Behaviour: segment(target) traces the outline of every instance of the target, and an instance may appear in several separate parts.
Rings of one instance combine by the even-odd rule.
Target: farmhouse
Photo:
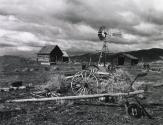
[[[140,60],[136,57],[135,57],[132,55],[124,53],[119,53],[115,55],[114,55],[111,60],[112,60],[112,64],[115,65],[121,65],[130,66],[137,65],[139,61]]]
[[[60,46],[54,45],[48,45],[50,46],[46,46],[42,47],[40,51],[38,52],[37,57],[37,61],[41,63],[42,64],[49,64],[47,65],[56,64],[58,62],[69,62],[69,58],[68,54],[64,51],[63,51],[58,47]]]

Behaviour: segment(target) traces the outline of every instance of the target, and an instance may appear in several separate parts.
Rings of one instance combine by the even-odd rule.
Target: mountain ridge
[[[138,58],[140,60],[138,61],[150,62],[160,60],[163,55],[163,49],[157,48],[153,48],[149,49],[145,49],[132,51],[126,52],[117,52],[120,53],[125,53],[130,54]],[[91,57],[92,62],[93,61],[94,62],[98,61],[99,57],[100,54],[98,53],[88,53],[84,54],[75,56],[72,56],[72,59],[77,60],[82,62],[83,61],[89,61]],[[106,56],[107,60],[108,61],[111,57],[112,56],[108,55]],[[116,53],[111,53],[114,54],[118,54]]]

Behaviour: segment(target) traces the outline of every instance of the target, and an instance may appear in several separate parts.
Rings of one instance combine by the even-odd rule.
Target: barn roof
[[[56,49],[54,48],[58,45],[50,45],[42,47],[40,51],[39,50],[38,54],[50,54],[51,53],[53,49]]]
[[[62,50],[63,56],[64,57],[69,57],[69,56],[66,51]]]

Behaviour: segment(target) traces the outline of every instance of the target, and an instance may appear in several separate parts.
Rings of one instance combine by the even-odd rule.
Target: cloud
[[[36,51],[42,46],[49,44],[59,44],[63,49],[85,51],[93,51],[99,50],[102,46],[102,42],[99,41],[97,34],[98,29],[101,25],[105,25],[109,29],[117,29],[121,31],[124,38],[111,38],[110,42],[111,46],[110,51],[117,51],[115,50],[123,51],[141,49],[146,48],[159,47],[163,48],[162,43],[163,39],[162,35],[163,27],[163,9],[163,5],[161,0],[150,0],[146,1],[138,0],[90,0],[86,1],[76,0],[36,0],[32,1],[18,0],[12,0],[8,1],[4,0],[0,0],[0,48],[3,48],[3,53],[5,53],[5,48],[15,48],[17,48],[12,51]]]

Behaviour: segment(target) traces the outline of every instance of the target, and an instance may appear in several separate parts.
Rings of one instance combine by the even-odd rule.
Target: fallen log
[[[51,101],[66,100],[72,100],[87,99],[98,98],[102,97],[113,96],[117,97],[115,96],[128,96],[140,94],[144,93],[144,90],[137,90],[137,91],[126,93],[111,93],[101,94],[87,95],[71,96],[59,97],[43,98],[39,98],[25,99],[9,100],[5,102],[34,102],[47,101]]]

